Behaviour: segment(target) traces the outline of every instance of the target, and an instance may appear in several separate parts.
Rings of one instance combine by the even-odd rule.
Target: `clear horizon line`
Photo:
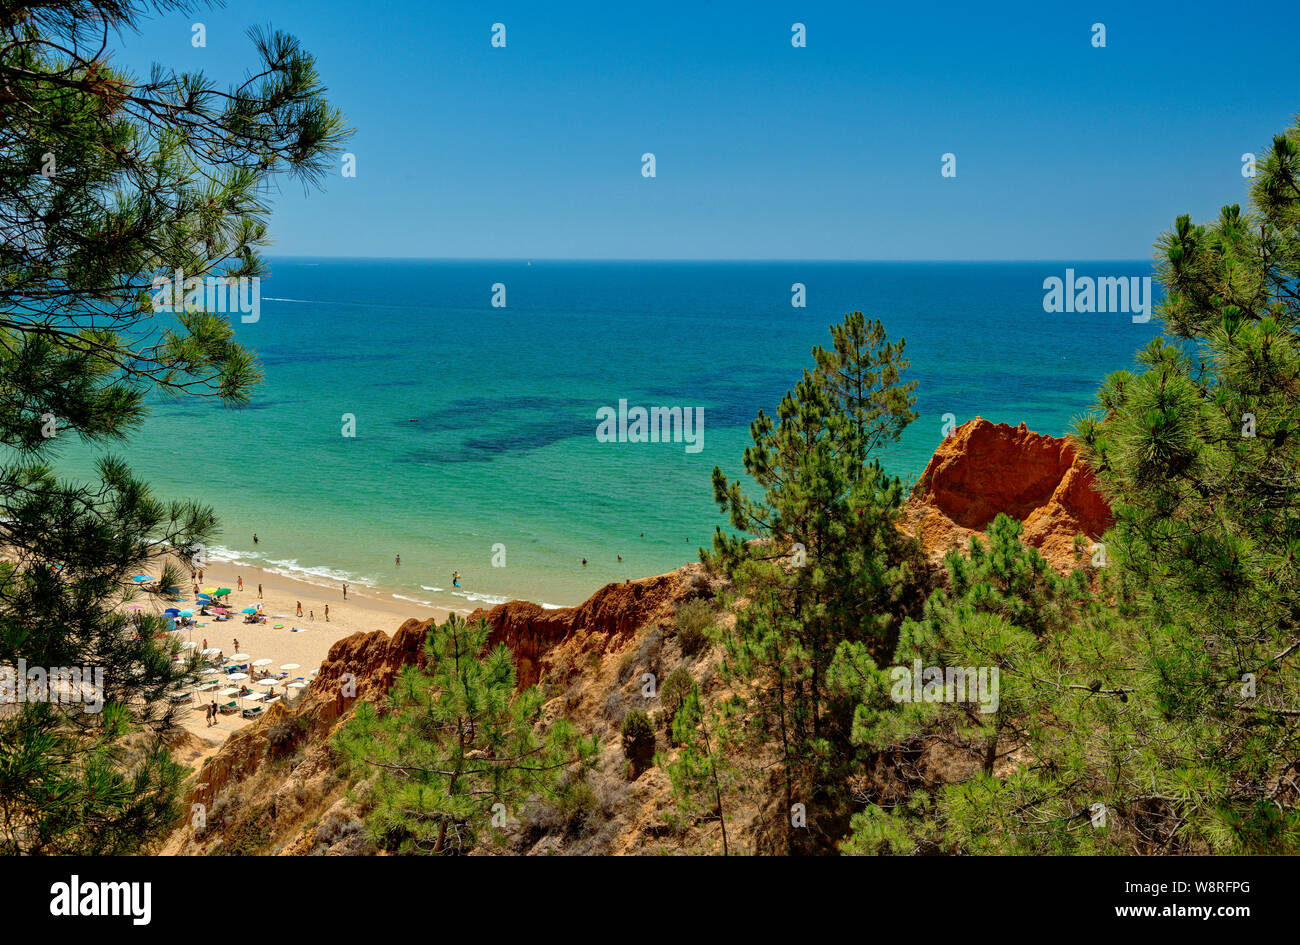
[[[619,263],[876,263],[903,264],[980,264],[1029,263],[1076,264],[1153,262],[1151,258],[1132,257],[1046,258],[991,258],[923,259],[803,257],[758,257],[754,258],[734,257],[624,257],[474,256],[364,256],[303,254],[291,253],[277,254],[265,253],[266,259],[321,259],[342,260],[436,262],[564,262]]]

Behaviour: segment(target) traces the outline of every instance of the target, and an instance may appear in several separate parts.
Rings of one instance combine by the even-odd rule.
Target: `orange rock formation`
[[[983,531],[1000,512],[1024,522],[1023,541],[1043,554],[1060,571],[1074,567],[1073,541],[1076,535],[1098,538],[1112,522],[1109,505],[1096,489],[1092,474],[1067,440],[1034,433],[1024,425],[995,424],[978,417],[960,427],[937,448],[905,506],[904,527],[918,536],[932,556],[967,547],[970,535]]]

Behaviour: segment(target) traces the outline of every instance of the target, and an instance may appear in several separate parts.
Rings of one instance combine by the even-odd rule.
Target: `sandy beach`
[[[272,659],[269,670],[278,670],[281,664],[299,663],[290,676],[306,676],[321,664],[333,643],[356,632],[382,631],[391,634],[408,618],[445,620],[449,612],[393,598],[385,591],[349,584],[346,601],[341,586],[327,588],[256,568],[224,564],[206,566],[200,587],[229,587],[232,619],[219,622],[210,617],[197,617],[198,626],[182,631],[178,637],[221,649],[226,657],[242,651],[253,660]],[[251,722],[236,715],[219,715],[216,726],[207,726],[201,705],[181,714],[182,725],[206,744],[199,758],[217,748],[231,732]],[[260,603],[269,620],[263,624],[246,624],[238,611]],[[151,596],[138,602],[160,611],[168,605]],[[185,608],[194,605],[191,585],[183,593],[184,604],[169,605]],[[297,602],[302,603],[303,617],[296,617]],[[329,608],[329,619],[324,618],[326,604]]]

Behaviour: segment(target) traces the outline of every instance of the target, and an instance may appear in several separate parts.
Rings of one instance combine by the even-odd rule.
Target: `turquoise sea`
[[[605,582],[660,573],[693,559],[722,520],[711,499],[710,470],[739,473],[750,421],[761,407],[771,413],[844,312],[857,309],[882,318],[891,337],[905,337],[921,416],[884,462],[903,477],[916,477],[941,438],[944,413],[962,422],[976,415],[1060,436],[1091,403],[1098,383],[1109,371],[1132,366],[1134,352],[1158,331],[1158,321],[1135,325],[1128,314],[1044,313],[1044,279],[1073,267],[1081,276],[1150,276],[1150,263],[935,263],[432,261],[277,258],[262,285],[259,321],[235,325],[241,341],[258,350],[267,378],[251,406],[236,410],[193,401],[160,400],[134,442],[118,449],[162,496],[200,498],[216,508],[224,527],[215,556],[281,570],[325,584],[348,580],[435,605],[463,609],[517,597],[554,605],[577,604]],[[630,405],[704,408],[703,449],[689,453],[683,443],[597,442],[597,409]],[[84,476],[96,452],[75,443],[64,447],[58,461],[67,475]],[[791,306],[793,283],[806,285],[806,308]],[[493,285],[505,285],[505,307],[493,307]],[[343,436],[348,413],[355,418],[355,436]],[[451,571],[460,570],[462,588],[451,588]]]

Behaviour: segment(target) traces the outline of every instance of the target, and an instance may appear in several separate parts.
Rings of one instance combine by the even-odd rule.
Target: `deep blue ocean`
[[[213,505],[223,521],[220,555],[324,582],[347,578],[429,603],[463,609],[516,596],[561,606],[579,602],[604,583],[663,572],[694,558],[722,519],[711,498],[711,470],[739,473],[750,422],[760,408],[770,413],[811,362],[810,349],[829,342],[828,326],[853,309],[883,319],[891,338],[905,337],[921,415],[883,460],[889,471],[915,478],[940,440],[944,413],[962,422],[977,415],[1060,436],[1088,409],[1105,374],[1132,365],[1135,351],[1159,331],[1158,320],[1136,325],[1128,314],[1045,314],[1043,281],[1071,266],[1081,275],[1146,276],[1150,263],[939,263],[423,261],[278,258],[263,283],[260,320],[236,326],[239,339],[258,351],[267,378],[250,407],[229,410],[208,402],[160,400],[133,443],[116,449],[165,497],[194,497]],[[597,442],[597,409],[630,405],[704,408],[703,448],[689,453],[683,443]],[[65,473],[84,476],[95,453],[76,444],[59,455]],[[791,306],[793,283],[806,285],[806,308]],[[505,285],[505,308],[491,305],[496,283]],[[493,566],[494,546],[504,546],[504,567]],[[344,436],[345,414],[355,418],[355,436]],[[463,575],[459,591],[450,586],[453,569]]]

